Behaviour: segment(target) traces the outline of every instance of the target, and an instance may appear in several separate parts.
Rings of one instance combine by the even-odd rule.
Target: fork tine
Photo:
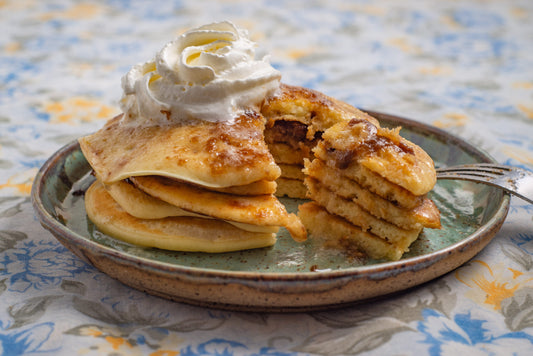
[[[513,170],[506,167],[499,166],[495,165],[463,165],[459,166],[456,166],[437,169],[438,174],[447,173],[470,174],[482,176],[490,176],[494,177],[503,175]]]
[[[468,164],[437,169],[437,178],[442,179],[452,179],[467,180],[487,184],[501,188],[509,192],[522,198],[530,203],[533,203],[533,172],[527,170],[519,167],[501,165],[488,163],[489,164]]]

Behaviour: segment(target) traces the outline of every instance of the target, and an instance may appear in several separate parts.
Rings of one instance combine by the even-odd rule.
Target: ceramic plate
[[[76,142],[62,148],[49,159],[37,174],[32,191],[33,205],[43,226],[79,257],[112,277],[140,290],[169,299],[193,304],[227,309],[265,311],[299,311],[337,307],[403,290],[431,280],[453,270],[470,259],[489,243],[503,223],[508,211],[510,198],[508,194],[490,186],[463,181],[439,180],[431,195],[442,214],[442,230],[426,229],[404,257],[399,261],[393,262],[348,258],[340,253],[323,249],[311,239],[304,243],[295,243],[284,229],[280,231],[275,247],[220,254],[185,253],[138,247],[112,238],[102,233],[87,219],[84,207],[84,193],[94,178],[90,174],[90,168]],[[489,156],[463,141],[440,130],[409,120],[385,114],[373,113],[385,126],[402,126],[402,135],[423,148],[431,155],[437,166],[493,161]],[[300,201],[282,198],[288,209],[295,212]]]

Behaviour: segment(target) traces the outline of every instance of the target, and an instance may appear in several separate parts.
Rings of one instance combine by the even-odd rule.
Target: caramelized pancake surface
[[[146,126],[136,126],[126,125],[121,122],[121,116],[116,117],[108,122],[100,131],[79,140],[82,151],[99,178],[106,184],[134,176],[159,175],[210,187],[227,187],[244,185],[263,180],[274,181],[280,174],[280,169],[275,163],[264,141],[264,119],[259,113],[249,112],[231,122],[216,122],[196,121],[186,124],[177,124]]]
[[[432,189],[436,181],[436,175],[433,162],[427,153],[418,146],[408,141],[399,135],[399,129],[393,130],[382,128],[365,120],[354,119],[332,126],[328,131],[324,133],[323,138],[328,150],[336,153],[337,168],[347,168],[352,161],[356,161],[361,165],[392,182],[406,189],[415,195],[424,195]]]
[[[267,118],[267,131],[277,120],[290,121],[296,121],[307,125],[307,131],[306,138],[309,140],[314,140],[316,134],[324,131],[338,122],[348,121],[354,118],[368,121],[377,124],[377,120],[369,115],[346,103],[314,90],[300,87],[281,84],[281,89],[280,94],[269,99],[263,106],[261,110],[262,114]]]

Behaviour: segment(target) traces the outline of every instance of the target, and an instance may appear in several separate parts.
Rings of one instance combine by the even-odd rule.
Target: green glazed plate
[[[98,231],[86,216],[83,199],[85,191],[94,179],[90,174],[91,170],[77,143],[73,142],[57,152],[46,162],[37,175],[33,186],[32,197],[34,208],[43,226],[76,255],[105,273],[135,288],[172,300],[210,307],[238,310],[271,311],[300,311],[338,307],[400,291],[431,280],[451,271],[469,260],[488,244],[503,224],[509,208],[510,195],[494,187],[465,181],[439,180],[430,195],[441,212],[442,230],[426,229],[400,261],[393,262],[347,257],[338,252],[324,249],[312,237],[305,243],[295,243],[284,229],[280,230],[275,247],[221,254],[187,253],[139,247],[117,240]],[[437,167],[458,164],[494,161],[489,156],[458,138],[438,129],[410,120],[380,113],[370,112],[385,126],[402,126],[401,135],[424,148],[434,160]],[[288,210],[295,212],[300,201],[292,199],[282,199]]]

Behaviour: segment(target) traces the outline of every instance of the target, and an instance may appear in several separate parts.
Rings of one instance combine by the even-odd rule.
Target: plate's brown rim
[[[61,158],[79,149],[78,141],[73,141],[60,149],[49,158],[38,172],[34,180],[31,193],[32,204],[43,227],[60,235],[64,238],[82,246],[90,250],[136,266],[142,264],[143,268],[148,268],[161,273],[177,274],[194,278],[216,278],[228,281],[234,280],[241,281],[245,280],[258,282],[269,281],[281,283],[288,282],[304,282],[322,280],[367,278],[378,280],[391,277],[407,271],[414,272],[418,270],[427,268],[450,255],[456,250],[464,250],[478,243],[491,231],[493,226],[500,226],[508,213],[510,202],[510,195],[505,192],[495,214],[478,230],[464,239],[447,247],[431,253],[400,260],[337,270],[309,272],[274,272],[270,273],[239,271],[224,271],[215,269],[174,265],[170,263],[152,260],[111,248],[90,240],[72,231],[58,221],[45,209],[41,199],[45,177]],[[390,122],[397,123],[404,127],[412,128],[438,136],[480,157],[486,162],[496,162],[486,153],[463,140],[441,129],[413,120],[379,112],[367,111],[372,115]]]

